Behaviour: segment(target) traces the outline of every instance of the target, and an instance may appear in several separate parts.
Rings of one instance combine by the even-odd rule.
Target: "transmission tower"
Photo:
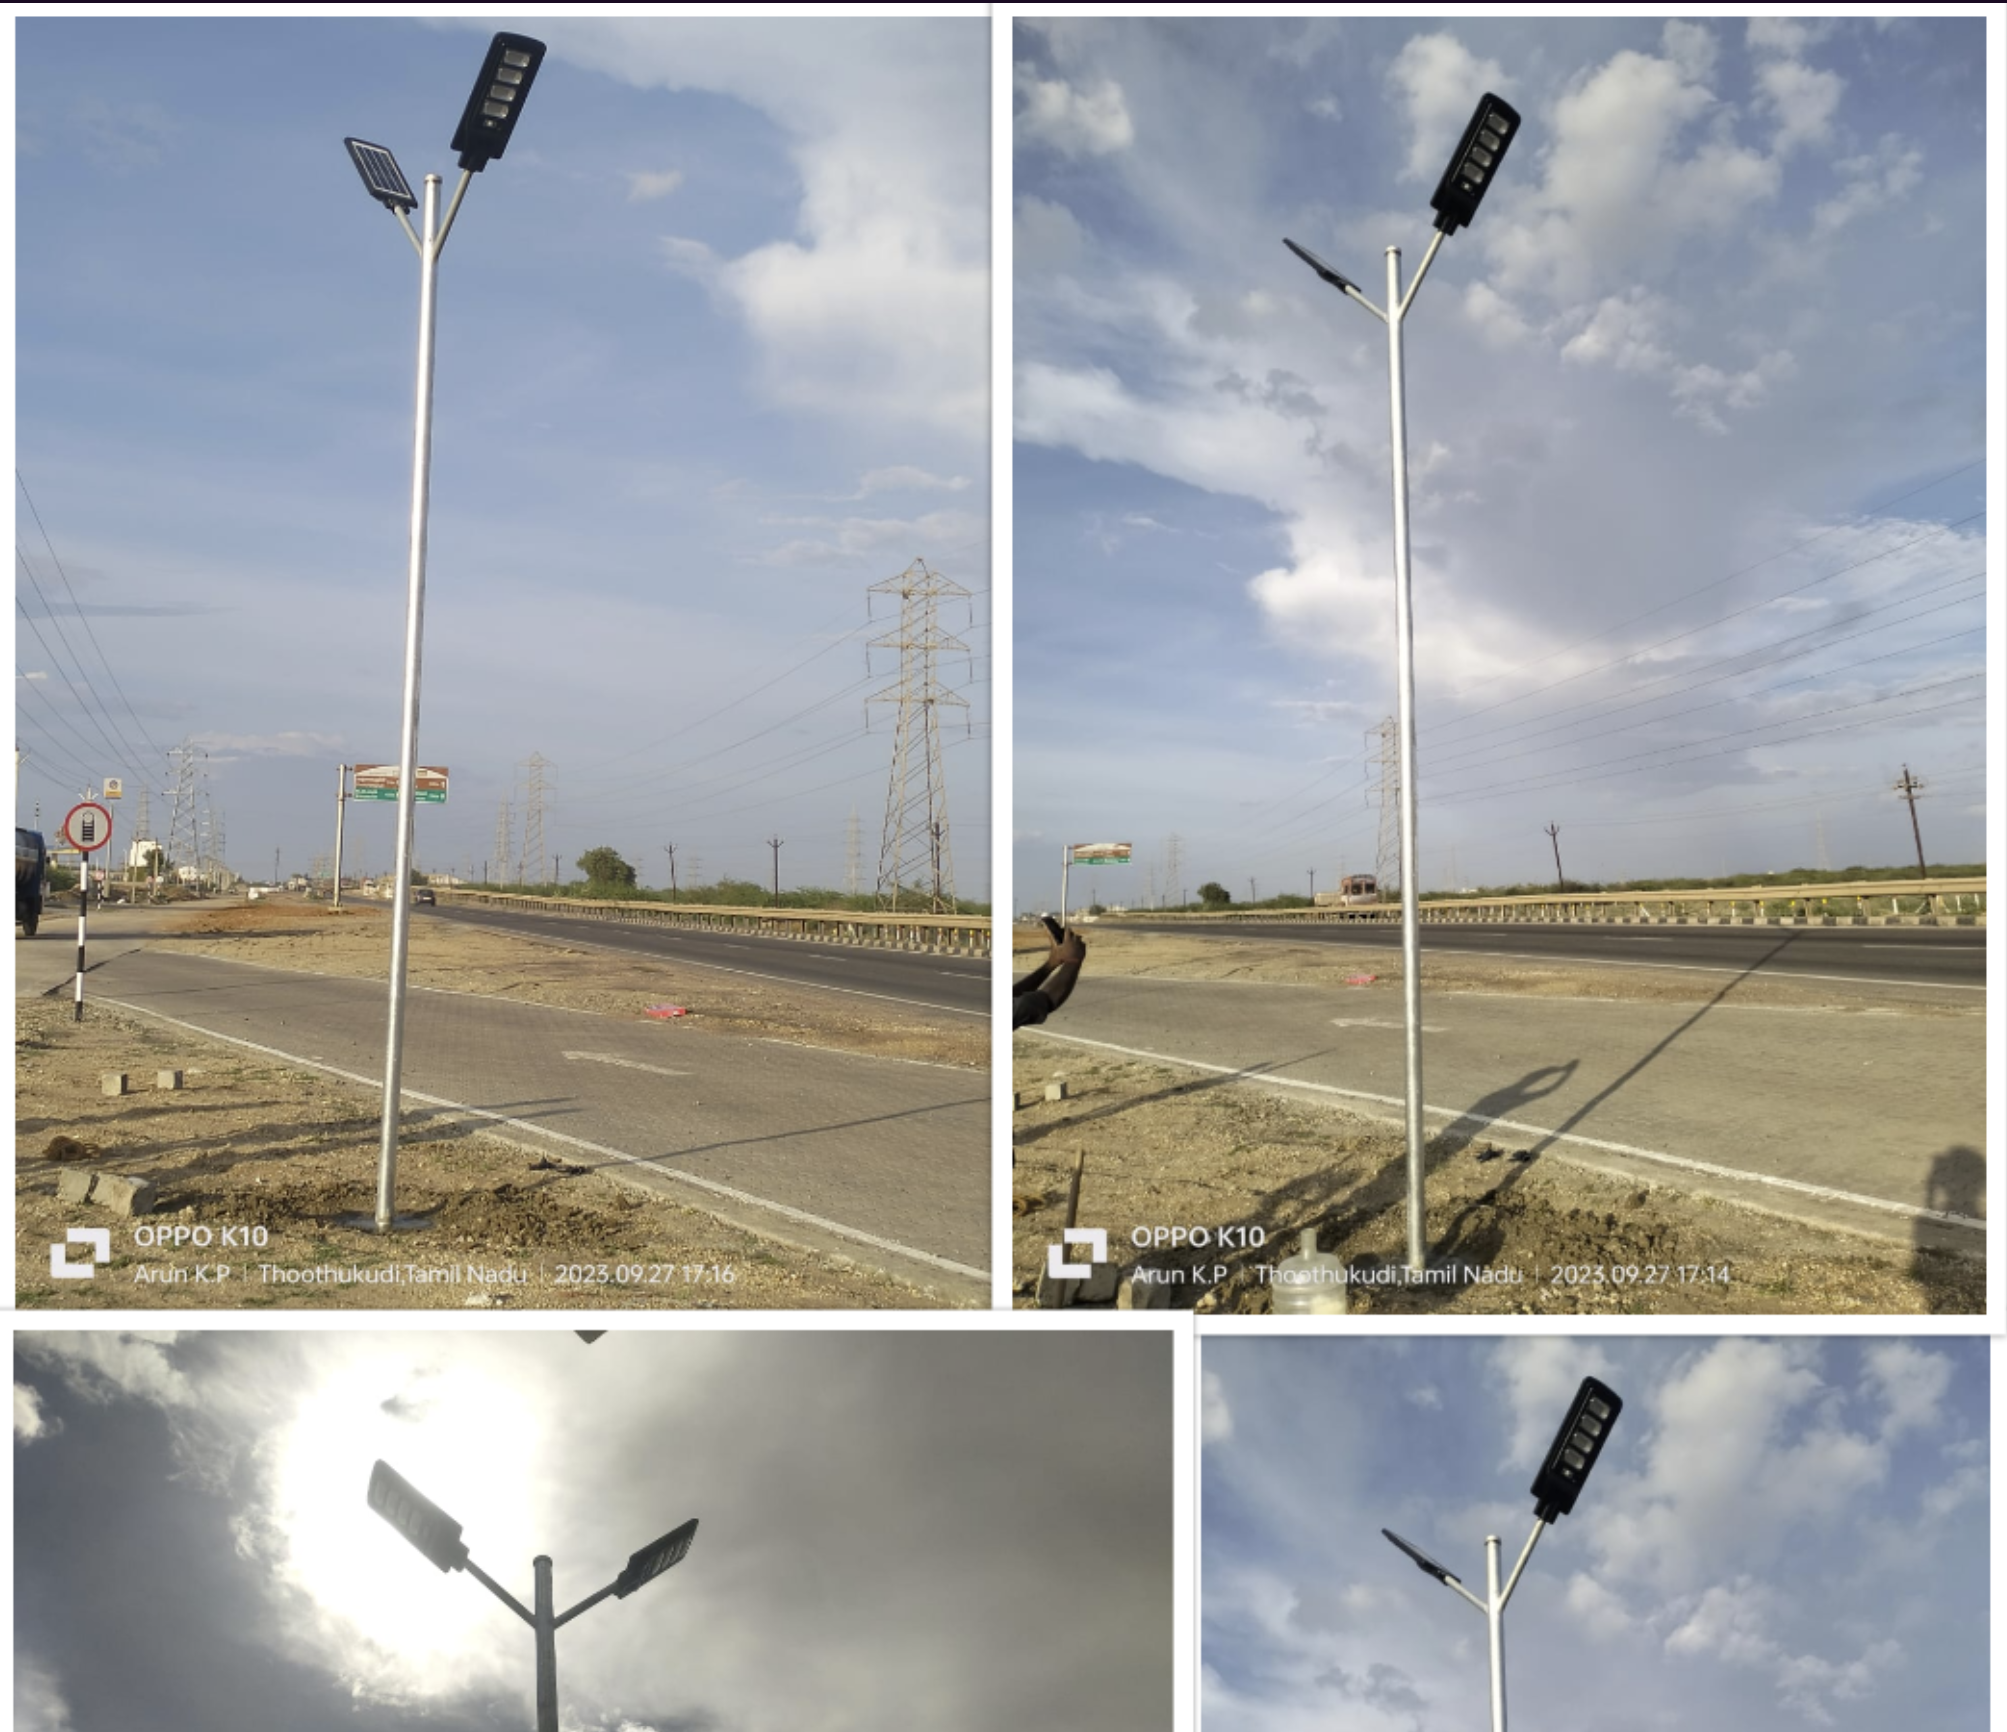
[[[1388,716],[1379,726],[1366,731],[1370,764],[1378,774],[1368,789],[1368,798],[1379,802],[1379,823],[1375,854],[1375,882],[1383,894],[1398,881],[1400,854],[1399,827],[1400,779],[1399,735],[1396,719]],[[1371,755],[1377,742],[1377,756]]]
[[[511,855],[511,843],[513,831],[513,819],[511,801],[503,798],[498,804],[497,824],[494,852],[496,883],[506,883]]]
[[[899,681],[866,699],[868,717],[870,704],[897,701],[898,711],[876,893],[881,905],[896,911],[901,891],[913,883],[929,886],[924,894],[933,913],[954,906],[955,897],[940,730],[942,708],[968,709],[967,700],[939,682],[939,664],[946,655],[969,655],[968,646],[940,629],[936,612],[942,599],[968,600],[970,592],[916,559],[902,574],[871,586],[869,593],[900,597],[898,629],[870,641],[869,650],[898,650],[900,657]]]
[[[545,857],[544,824],[546,797],[545,773],[553,767],[538,753],[534,753],[521,768],[525,771],[526,789],[523,829],[523,857],[528,870],[518,869],[518,881],[531,882],[540,881],[542,861]]]
[[[1165,847],[1166,872],[1167,882],[1164,901],[1181,906],[1183,901],[1181,876],[1182,846],[1181,839],[1175,832],[1168,837]]]
[[[199,846],[196,815],[197,759],[204,754],[185,741],[169,753],[175,768],[175,783],[171,797],[169,831],[165,851],[174,868],[198,865]]]

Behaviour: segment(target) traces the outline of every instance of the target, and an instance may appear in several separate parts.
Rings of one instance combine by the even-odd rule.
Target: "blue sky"
[[[867,889],[876,876],[896,711],[863,700],[897,681],[897,653],[865,651],[898,613],[866,590],[922,558],[973,594],[939,623],[973,650],[939,670],[970,701],[970,728],[944,729],[951,843],[961,891],[988,886],[988,24],[981,17],[918,21],[510,20],[551,47],[506,157],[475,178],[442,258],[420,761],[452,770],[450,803],[419,818],[420,867],[480,870],[512,792],[519,853],[527,760],[547,760],[546,853],[613,845],[659,884],[674,841],[680,878],[768,877],[777,834],[783,883],[843,884],[854,809]],[[335,764],[397,759],[418,263],[395,219],[366,196],[341,144],[348,133],[390,146],[415,188],[428,170],[458,179],[449,141],[492,22],[30,18],[17,23],[17,665],[20,819],[52,831],[84,782],[122,773],[128,835],[145,785],[159,830],[174,747],[195,747],[237,871],[297,870],[331,847]],[[391,864],[391,807],[357,806],[347,834],[365,869]]]
[[[1647,1732],[1704,1726],[1722,1732],[1984,1725],[1988,1699],[1988,1350],[1985,1341],[1861,1339],[1258,1340],[1246,1336],[1203,1341],[1202,1646],[1206,1732],[1439,1732],[1486,1723],[1486,1631],[1478,1611],[1407,1562],[1379,1533],[1391,1527],[1483,1594],[1486,1534],[1500,1534],[1507,1573],[1534,1523],[1528,1487],[1583,1375],[1601,1376],[1626,1403],[1575,1509],[1543,1535],[1506,1613],[1507,1673],[1513,1721],[1561,1732]]]
[[[1169,888],[1169,839],[1178,837],[1184,891],[1215,877],[1240,901],[1374,869],[1378,825],[1365,736],[1396,708],[1385,329],[1284,251],[1287,234],[1384,300],[1387,245],[1412,277],[1432,232],[1429,195],[1481,93],[1504,95],[1525,121],[1475,222],[1446,241],[1406,321],[1424,888],[1551,879],[1550,822],[1571,879],[1910,861],[1909,816],[1890,788],[1906,764],[1931,786],[1919,806],[1927,853],[1940,862],[1984,857],[1986,25],[1980,20],[1713,19],[1018,20],[1014,35],[1015,869],[1021,906],[1056,902],[1060,849],[1074,841],[1131,840],[1135,866],[1094,870],[1091,892],[1131,902]]]

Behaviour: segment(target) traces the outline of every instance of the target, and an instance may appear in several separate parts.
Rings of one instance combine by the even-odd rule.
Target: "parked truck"
[[[17,826],[17,871],[16,896],[17,924],[28,937],[36,936],[46,889],[47,853],[44,838],[36,831]]]

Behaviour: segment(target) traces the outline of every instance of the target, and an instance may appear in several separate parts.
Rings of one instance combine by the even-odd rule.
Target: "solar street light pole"
[[[1480,1600],[1451,1571],[1390,1530],[1382,1528],[1383,1535],[1424,1571],[1451,1588],[1486,1617],[1489,1642],[1491,1732],[1507,1732],[1504,1625],[1504,1611],[1544,1530],[1561,1516],[1570,1513],[1621,1409],[1623,1400],[1598,1378],[1584,1378],[1530,1490],[1536,1501],[1536,1522],[1508,1578],[1500,1585],[1500,1537],[1486,1536],[1486,1594]]]
[[[624,1598],[683,1560],[691,1547],[698,1524],[694,1518],[635,1553],[615,1579],[562,1614],[555,1614],[551,1557],[542,1554],[533,1559],[534,1610],[526,1607],[473,1561],[461,1536],[461,1526],[383,1461],[374,1464],[368,1492],[368,1504],[443,1573],[463,1568],[533,1629],[536,1655],[536,1732],[559,1732],[555,1652],[555,1631],[610,1596]]]
[[[1420,265],[1404,292],[1400,280],[1400,248],[1386,248],[1386,309],[1376,306],[1355,284],[1306,249],[1287,239],[1284,244],[1322,279],[1384,322],[1388,336],[1400,761],[1398,799],[1400,842],[1406,1093],[1408,1270],[1419,1277],[1428,1267],[1424,1195],[1426,1170],[1422,1067],[1418,898],[1417,784],[1412,593],[1404,380],[1404,328],[1406,316],[1445,236],[1471,221],[1519,124],[1518,112],[1488,92],[1480,101],[1431,201],[1437,213],[1436,230]]]
[[[400,737],[397,838],[392,883],[393,917],[388,1020],[375,1227],[385,1233],[393,1226],[410,913],[409,888],[414,830],[416,762],[429,495],[438,258],[473,176],[503,154],[545,53],[542,42],[503,31],[492,40],[450,147],[459,153],[460,178],[442,223],[439,217],[440,175],[425,175],[420,230],[415,230],[407,213],[419,203],[388,148],[353,138],[344,141],[368,192],[395,214],[420,258],[420,296],[415,421],[412,470],[403,710]]]

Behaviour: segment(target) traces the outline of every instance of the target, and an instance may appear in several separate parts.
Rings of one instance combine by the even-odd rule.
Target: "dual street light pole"
[[[440,253],[473,175],[502,155],[546,51],[543,42],[506,32],[494,36],[450,147],[459,153],[460,178],[442,223],[439,219],[440,176],[428,173],[424,180],[422,232],[413,228],[408,213],[419,204],[389,148],[352,138],[344,142],[369,194],[397,216],[421,261],[415,420],[409,529],[409,567],[398,793],[399,812],[392,891],[393,917],[388,1025],[375,1227],[381,1233],[393,1227],[409,928],[409,886],[414,827],[416,761],[429,491],[437,266]]]
[[[1406,316],[1444,238],[1471,220],[1521,122],[1516,109],[1488,93],[1481,100],[1430,202],[1437,213],[1436,230],[1419,268],[1404,293],[1400,280],[1400,248],[1386,248],[1386,310],[1372,303],[1355,284],[1306,249],[1285,238],[1284,244],[1322,279],[1381,320],[1388,331],[1400,754],[1399,810],[1406,1065],[1406,1123],[1409,1190],[1407,1267],[1417,1276],[1428,1266],[1424,1209],[1425,1135],[1422,1086],[1417,859],[1417,779],[1415,765],[1414,666],[1405,413],[1403,332]]]
[[[1492,1732],[1507,1732],[1503,1613],[1545,1528],[1571,1510],[1623,1404],[1614,1391],[1594,1377],[1585,1378],[1530,1490],[1536,1502],[1536,1522],[1507,1580],[1500,1587],[1500,1536],[1486,1537],[1486,1594],[1482,1599],[1463,1586],[1460,1579],[1417,1547],[1385,1528],[1380,1531],[1424,1572],[1454,1590],[1487,1618],[1490,1664],[1490,1721]]]
[[[462,1526],[422,1494],[381,1459],[374,1464],[368,1490],[368,1504],[442,1572],[464,1569],[533,1628],[536,1654],[536,1732],[559,1732],[555,1652],[555,1631],[609,1596],[624,1598],[683,1560],[690,1548],[699,1522],[695,1517],[633,1554],[615,1580],[561,1614],[555,1614],[551,1558],[541,1555],[533,1559],[534,1611],[526,1607],[474,1562],[461,1536]]]

